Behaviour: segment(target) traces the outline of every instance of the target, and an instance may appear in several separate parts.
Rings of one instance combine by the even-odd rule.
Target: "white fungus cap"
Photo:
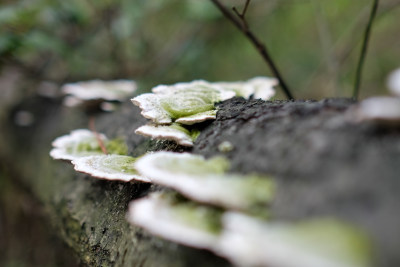
[[[398,68],[390,73],[387,79],[387,85],[390,91],[390,92],[399,97],[400,97],[400,68]]]
[[[208,203],[230,209],[240,210],[244,210],[262,206],[266,207],[271,200],[274,193],[274,185],[272,181],[266,177],[251,175],[246,176],[230,174],[224,174],[229,165],[227,160],[220,157],[207,160],[204,157],[187,153],[161,152],[147,154],[141,158],[134,164],[139,173],[147,177],[154,183],[166,186],[174,189],[189,198],[204,203]]]
[[[132,103],[139,107],[141,110],[141,115],[146,118],[151,120],[155,123],[160,124],[168,124],[172,123],[172,119],[169,115],[161,106],[160,101],[161,97],[151,93],[145,93],[147,94],[142,94],[132,99],[131,98]]]
[[[118,80],[110,81],[94,80],[89,81],[82,81],[84,82],[71,83],[63,85],[61,89],[64,94],[73,96],[73,97],[83,101],[101,99],[109,101],[122,101],[131,96],[135,92],[137,87],[135,82],[131,80]]]
[[[98,141],[95,134],[91,131],[86,129],[79,129],[75,130],[70,132],[72,133],[56,138],[52,143],[53,148],[50,152],[50,156],[55,159],[64,160],[73,160],[77,158],[92,155],[97,155],[102,154],[101,150],[98,144]],[[80,144],[84,144],[91,149],[89,150],[80,150],[79,148]],[[108,140],[105,135],[99,133],[98,137],[104,142]]]
[[[147,197],[133,201],[129,204],[129,208],[127,216],[128,221],[133,224],[142,227],[153,234],[178,243],[197,248],[207,248],[209,249],[217,243],[218,235],[198,226],[202,223],[198,221],[192,221],[190,216],[185,216],[183,211],[177,204],[171,205],[168,200],[164,199],[160,193],[154,193]],[[196,207],[191,207],[191,209],[196,209]]]
[[[300,266],[315,267],[366,267],[371,266],[370,249],[368,241],[360,232],[341,222],[330,219],[316,219],[299,223],[275,223],[263,221],[240,213],[230,212],[226,212],[223,216],[223,230],[219,240],[219,244],[218,248],[215,252],[227,258],[240,266],[296,267]]]
[[[215,109],[213,110],[207,111],[199,113],[189,116],[181,117],[174,121],[176,122],[185,125],[192,125],[198,123],[203,122],[207,120],[212,120],[216,119],[217,110]]]
[[[189,147],[193,146],[193,139],[188,133],[170,125],[162,125],[148,124],[143,126],[142,126],[135,130],[135,133],[141,135],[154,139],[169,140],[174,141],[180,145]]]
[[[366,99],[362,101],[354,108],[349,110],[350,114],[356,121],[361,122],[371,122],[380,124],[395,125],[400,125],[400,98],[392,97],[372,97]]]
[[[123,181],[128,182],[133,180],[145,182],[149,182],[149,179],[143,176],[139,175],[134,166],[135,158],[129,156],[119,155],[98,155],[94,156],[91,156],[79,158],[72,161],[75,170],[81,172],[88,174],[94,177],[102,179],[111,180]]]

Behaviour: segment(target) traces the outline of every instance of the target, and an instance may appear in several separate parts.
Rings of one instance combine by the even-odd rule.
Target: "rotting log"
[[[202,131],[191,152],[208,156],[223,154],[232,162],[232,171],[243,173],[253,172],[271,174],[278,184],[277,195],[270,208],[271,216],[278,220],[293,221],[308,217],[333,216],[355,224],[366,230],[376,246],[376,266],[400,266],[400,217],[398,209],[400,202],[400,129],[376,127],[368,124],[357,124],[349,122],[345,114],[352,101],[344,99],[334,99],[319,101],[279,101],[269,102],[236,98],[220,103],[216,121],[201,124]],[[14,125],[11,119],[2,123],[0,157],[3,163],[13,170],[45,208],[52,224],[61,237],[77,254],[83,264],[91,266],[219,266],[230,265],[226,261],[206,251],[185,247],[154,237],[142,229],[129,225],[125,219],[128,202],[158,188],[149,184],[112,182],[99,180],[75,172],[69,163],[53,161],[48,155],[52,140],[77,128],[87,128],[87,119],[80,111],[63,108],[58,101],[35,97],[21,103],[15,110],[28,110],[35,115],[36,120],[33,125],[24,127]],[[111,138],[120,137],[127,141],[130,156],[139,156],[148,151],[162,150],[183,151],[191,150],[165,141],[152,141],[135,134],[133,130],[147,122],[140,116],[138,108],[126,102],[119,111],[109,114],[99,115],[96,121],[97,129]],[[229,152],[220,152],[217,145],[228,140],[235,148]]]

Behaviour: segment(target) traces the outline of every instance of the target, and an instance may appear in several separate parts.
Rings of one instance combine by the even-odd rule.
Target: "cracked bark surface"
[[[271,174],[278,184],[278,192],[271,206],[271,214],[276,220],[293,221],[311,217],[333,216],[358,225],[367,231],[376,245],[377,266],[400,266],[400,227],[400,216],[398,210],[400,202],[400,130],[395,128],[385,129],[365,124],[353,124],[346,119],[345,112],[353,103],[345,99],[333,99],[321,101],[282,101],[268,102],[236,98],[220,103],[217,120],[202,124],[203,129],[191,152],[208,156],[220,154],[227,156],[232,164],[232,171],[243,173],[257,172]],[[128,225],[125,219],[127,204],[133,199],[138,198],[158,188],[148,184],[111,182],[99,180],[74,172],[70,163],[54,161],[48,157],[52,140],[77,128],[87,128],[87,121],[81,112],[61,108],[59,102],[36,97],[23,103],[14,110],[31,110],[37,119],[35,124],[27,128],[14,126],[11,120],[2,123],[0,158],[16,171],[21,180],[46,209],[49,218],[62,239],[73,248],[83,263],[90,266],[222,266],[230,264],[206,251],[188,248],[152,236],[141,229]],[[189,150],[168,142],[156,142],[134,134],[134,130],[146,122],[140,115],[139,109],[127,102],[116,113],[101,115],[96,120],[97,129],[111,138],[120,137],[125,139],[129,147],[129,155],[138,156],[148,151],[162,150],[183,151]],[[218,151],[218,144],[227,140],[235,147],[232,151],[224,153]]]

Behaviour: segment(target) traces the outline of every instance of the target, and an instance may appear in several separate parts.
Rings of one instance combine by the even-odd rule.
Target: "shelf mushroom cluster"
[[[172,85],[160,85],[153,88],[152,93],[142,94],[132,99],[133,103],[141,108],[141,114],[146,118],[152,120],[149,124],[139,127],[136,131],[137,134],[143,135],[155,139],[170,140],[174,141],[183,146],[192,146],[197,137],[199,132],[194,125],[209,120],[215,119],[217,112],[215,104],[236,96],[247,98],[253,97],[268,100],[275,94],[273,87],[278,84],[277,78],[257,77],[244,82],[220,82],[212,83],[202,80],[198,80],[186,83],[179,83]]]
[[[98,134],[85,129],[79,129],[54,140],[50,155],[56,159],[71,161],[77,171],[89,174],[96,178],[129,182],[134,181],[154,183],[170,189],[164,192],[156,192],[130,203],[127,218],[129,222],[163,238],[192,247],[207,249],[231,261],[234,265],[243,266],[292,267],[298,266],[319,267],[371,267],[371,250],[368,237],[358,228],[338,220],[326,218],[316,218],[292,223],[275,221],[269,213],[269,207],[274,198],[276,187],[274,180],[270,176],[255,174],[245,175],[228,173],[231,164],[225,157],[217,157],[206,159],[202,156],[186,153],[160,152],[150,153],[138,158],[127,156],[127,146],[118,139],[110,140],[103,134]],[[131,100],[141,107],[143,116],[152,120],[151,124],[138,128],[137,133],[146,135],[148,131],[153,138],[171,139],[182,145],[191,146],[199,132],[192,124],[215,118],[216,114],[215,103],[236,96],[270,98],[274,92],[272,88],[276,83],[275,79],[263,78],[255,78],[246,82],[228,83],[211,83],[200,81],[153,88],[153,93],[141,95]],[[229,142],[218,148],[222,151],[229,151],[233,148]],[[108,156],[103,153],[101,143],[107,148]]]
[[[127,218],[129,222],[163,238],[188,246],[209,250],[231,261],[234,265],[245,266],[292,267],[298,266],[319,267],[371,267],[371,253],[368,239],[364,233],[352,225],[330,218],[316,218],[293,223],[276,222],[268,213],[268,206],[273,199],[275,188],[273,180],[267,176],[230,174],[226,173],[230,163],[221,157],[206,159],[201,156],[184,153],[158,152],[144,156],[136,161],[135,166],[139,173],[154,183],[176,190],[176,192],[153,193],[144,198],[130,202]]]
[[[73,130],[70,134],[56,138],[52,144],[53,148],[50,152],[50,156],[55,159],[69,161],[73,164],[76,171],[85,173],[97,178],[111,180],[116,180],[128,182],[134,180],[145,182],[150,182],[147,178],[140,176],[134,167],[135,158],[127,156],[127,148],[125,144],[122,140],[118,139],[109,140],[104,134],[96,134],[89,130],[85,129]],[[105,155],[99,145],[98,138],[101,139],[109,154]]]

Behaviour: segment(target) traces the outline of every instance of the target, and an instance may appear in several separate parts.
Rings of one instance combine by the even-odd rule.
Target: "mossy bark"
[[[352,123],[347,120],[345,114],[352,101],[341,99],[320,101],[268,102],[236,98],[220,103],[217,120],[201,124],[202,131],[191,152],[210,156],[222,154],[228,157],[232,164],[232,171],[243,173],[253,172],[271,174],[278,185],[278,192],[270,211],[273,219],[291,221],[309,217],[337,217],[360,226],[370,235],[376,247],[377,266],[399,266],[400,220],[398,209],[400,202],[400,132],[398,128],[381,128],[370,125]],[[34,112],[36,120],[33,125],[26,127],[15,126],[11,119],[2,123],[0,156],[3,162],[17,173],[21,181],[44,206],[52,223],[64,241],[70,245],[83,263],[92,266],[218,266],[230,264],[208,252],[177,245],[152,236],[145,231],[127,223],[125,217],[128,202],[158,189],[151,184],[111,182],[99,180],[75,172],[69,163],[52,160],[48,155],[52,140],[77,128],[87,128],[87,118],[81,111],[64,109],[59,102],[42,98],[32,98],[15,108]],[[147,122],[140,115],[139,109],[127,102],[120,110],[110,114],[99,115],[96,120],[97,130],[112,138],[119,137],[125,139],[129,148],[128,155],[139,156],[148,151],[160,150],[185,151],[190,150],[168,142],[156,142],[134,134],[134,130]],[[233,151],[220,152],[217,145],[228,140],[233,146]]]

